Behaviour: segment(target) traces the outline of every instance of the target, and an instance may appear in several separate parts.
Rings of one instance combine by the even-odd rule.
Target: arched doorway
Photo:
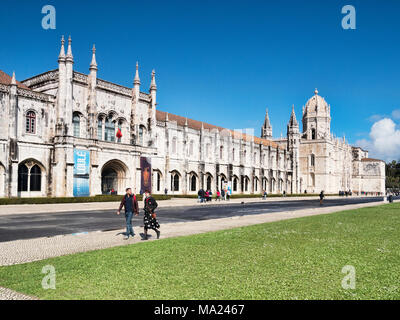
[[[171,191],[174,192],[176,191],[177,193],[180,189],[180,174],[176,171],[172,171],[171,174]]]
[[[212,188],[212,177],[209,175],[208,174],[206,181],[207,190],[211,190]]]
[[[102,194],[122,194],[125,192],[125,188],[128,187],[126,183],[128,179],[128,170],[125,164],[118,160],[113,160],[106,163],[103,167],[101,173],[101,188]]]
[[[191,178],[191,182],[190,184],[191,186],[190,191],[196,191],[197,189],[197,180],[195,175],[194,174]]]
[[[5,197],[6,193],[5,176],[5,168],[0,161],[0,198]]]

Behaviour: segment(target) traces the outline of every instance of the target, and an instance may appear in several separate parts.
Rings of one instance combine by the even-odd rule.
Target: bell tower
[[[303,126],[303,137],[308,140],[326,139],[330,137],[330,123],[331,119],[330,114],[330,107],[325,100],[325,99],[318,95],[318,91],[319,90],[315,89],[314,96],[310,98],[307,102],[305,107],[303,107],[303,116],[302,120]]]

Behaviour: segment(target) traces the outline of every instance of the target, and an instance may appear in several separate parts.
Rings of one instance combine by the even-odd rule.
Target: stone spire
[[[92,53],[92,61],[91,59],[90,69],[94,69],[98,70],[97,69],[96,54],[95,56],[96,51],[95,44],[93,44]]]
[[[153,68],[151,76],[151,80],[150,91],[155,90],[157,90],[157,88],[155,80],[155,71]]]
[[[72,41],[71,36],[69,36],[68,43],[68,47],[67,52],[66,59],[71,61],[73,62],[72,46]]]
[[[17,85],[16,81],[15,72],[14,70],[13,73],[11,81],[11,85],[17,86],[15,85]]]
[[[265,139],[272,138],[272,127],[269,118],[268,109],[267,107],[264,123],[261,132],[261,137]]]
[[[138,62],[136,62],[136,71],[134,81],[134,85],[139,85],[140,87],[141,81],[140,83],[139,73],[139,69]]]
[[[58,60],[60,61],[58,62],[65,61],[65,53],[64,42],[65,44],[64,36],[62,36],[61,43],[61,47]]]
[[[291,116],[289,122],[289,126],[294,127],[294,126],[298,126],[298,122],[297,121],[294,109],[294,105],[292,105],[292,109]]]

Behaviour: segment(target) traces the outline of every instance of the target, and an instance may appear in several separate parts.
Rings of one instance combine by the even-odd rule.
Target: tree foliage
[[[391,162],[386,164],[386,187],[389,188],[394,188],[399,189],[400,187],[400,161],[396,161],[394,160]]]

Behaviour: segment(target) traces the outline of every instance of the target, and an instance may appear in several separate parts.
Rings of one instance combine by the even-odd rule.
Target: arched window
[[[313,187],[315,187],[315,175],[314,173],[310,173],[310,185]]]
[[[18,192],[21,192],[28,191],[28,169],[26,165],[24,164],[20,164],[18,168]]]
[[[314,167],[315,165],[315,156],[316,155],[312,154],[310,156],[310,163],[311,167]]]
[[[197,183],[196,179],[197,180],[195,175],[192,175],[191,180],[191,184],[190,182],[191,187],[190,190],[192,191],[196,191],[196,181]]]
[[[173,137],[172,142],[172,154],[176,154],[177,152],[177,138],[175,137]]]
[[[212,180],[211,176],[208,176],[207,179],[207,190],[211,190],[212,188],[211,189]]]
[[[110,116],[106,118],[105,123],[105,140],[107,141],[114,142],[115,140],[115,122],[113,122],[111,117]]]
[[[73,118],[73,133],[74,137],[80,137],[80,117],[78,113],[74,113]]]
[[[220,158],[222,161],[223,157],[223,146],[220,146]]]
[[[247,193],[248,190],[248,184],[249,180],[248,177],[245,177],[245,188],[244,188]]]
[[[246,163],[247,159],[247,152],[245,149],[243,152],[243,162]]]
[[[144,143],[144,132],[145,130],[143,126],[140,126],[139,129],[139,145],[142,145],[143,147]]]
[[[194,152],[194,142],[192,139],[190,142],[189,151],[189,155],[192,156],[193,156]]]
[[[30,173],[30,191],[41,191],[41,170],[38,165],[35,165],[31,168]]]
[[[27,163],[23,163],[18,166],[18,187],[17,185],[18,192],[41,191],[41,183],[42,173],[40,168],[38,165],[34,165],[31,167],[29,167],[25,164]]]
[[[122,135],[122,121],[121,119],[118,123],[118,129],[121,133]],[[117,137],[117,142],[120,143],[121,143],[121,137]]]
[[[315,129],[311,129],[311,139],[314,140],[316,139],[316,130]]]
[[[235,148],[233,148],[232,151],[232,161],[235,161]]]
[[[233,191],[237,191],[237,182],[238,182],[236,177],[235,179],[234,177],[233,184]]]
[[[98,119],[98,128],[97,130],[98,140],[103,140],[103,122],[104,118],[100,117]]]
[[[161,176],[159,172],[157,172],[157,191],[160,191],[161,189]]]
[[[30,111],[26,113],[26,133],[35,134],[36,132],[36,113],[32,111]]]
[[[179,191],[179,175],[176,173],[175,173],[171,175],[171,190],[174,191]]]

